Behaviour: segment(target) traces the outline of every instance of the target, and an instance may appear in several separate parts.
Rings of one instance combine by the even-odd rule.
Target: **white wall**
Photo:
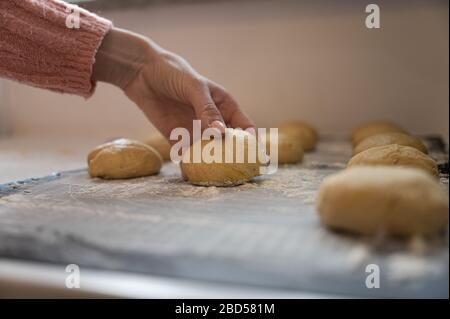
[[[444,2],[399,2],[395,5],[381,4],[381,30],[369,30],[364,27],[365,3],[358,1],[317,1],[315,5],[300,1],[236,1],[177,5],[162,5],[136,10],[103,12],[103,15],[113,20],[115,25],[145,34],[167,48],[184,56],[200,71],[228,88],[259,126],[270,126],[284,119],[303,118],[313,123],[324,133],[346,132],[361,121],[383,118],[396,121],[417,133],[436,132],[448,137],[449,95],[448,84],[448,4]],[[0,124],[6,120],[15,133],[52,134],[61,136],[78,135],[100,135],[104,137],[145,135],[151,127],[141,113],[116,88],[106,85],[99,85],[96,95],[87,101],[75,96],[61,95],[8,82],[9,100],[6,112],[0,108]]]

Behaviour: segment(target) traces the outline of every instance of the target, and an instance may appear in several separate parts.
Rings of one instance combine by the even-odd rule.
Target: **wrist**
[[[134,79],[143,66],[149,64],[155,55],[149,41],[145,38],[130,32],[116,28],[112,28],[104,38],[96,54],[92,77],[94,81],[99,81],[109,83],[117,86],[123,89],[127,86],[130,81]]]

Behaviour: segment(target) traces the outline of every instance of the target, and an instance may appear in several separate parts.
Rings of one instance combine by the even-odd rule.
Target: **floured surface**
[[[276,175],[255,178],[254,182],[231,188],[193,186],[181,181],[177,165],[165,164],[160,175],[121,181],[106,181],[89,179],[85,170],[66,172],[58,176],[0,186],[0,254],[4,256],[66,264],[70,263],[97,268],[118,270],[291,289],[365,296],[448,296],[448,235],[444,234],[430,242],[420,240],[396,241],[380,238],[368,239],[332,232],[321,226],[314,210],[314,198],[317,189],[324,177],[343,168],[351,154],[350,143],[339,140],[328,139],[320,144],[316,152],[306,154],[303,164],[280,167]],[[381,272],[381,289],[367,289],[365,285],[365,266],[372,263],[377,264]],[[447,155],[434,146],[432,154],[443,165],[447,160]],[[441,181],[448,185],[448,175],[441,175]]]

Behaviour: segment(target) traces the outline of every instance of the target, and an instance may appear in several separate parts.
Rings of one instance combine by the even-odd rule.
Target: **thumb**
[[[221,133],[225,132],[226,125],[225,124],[222,116],[219,110],[215,104],[206,85],[200,85],[198,88],[193,90],[191,94],[189,99],[194,109],[197,118],[201,120],[203,130],[204,128],[212,127],[218,129]]]

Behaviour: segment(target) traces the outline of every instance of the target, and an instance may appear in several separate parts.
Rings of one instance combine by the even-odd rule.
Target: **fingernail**
[[[226,132],[225,131],[225,127],[226,128],[224,124],[220,121],[216,120],[211,123],[211,127],[217,129],[222,133]]]

